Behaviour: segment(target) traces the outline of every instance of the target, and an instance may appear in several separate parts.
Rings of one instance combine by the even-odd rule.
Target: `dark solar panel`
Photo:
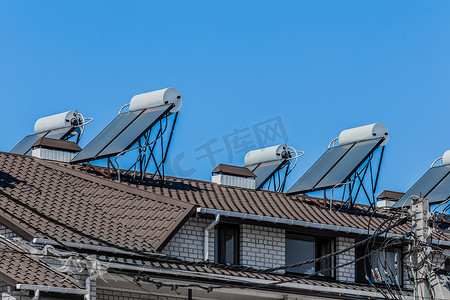
[[[55,139],[63,139],[67,137],[69,133],[73,131],[73,127],[69,126],[71,127],[67,127],[37,134],[27,136],[14,147],[10,152],[11,153],[26,155],[30,155],[31,153],[31,148],[34,143],[40,138],[43,137]]]
[[[336,147],[329,148],[313,165],[289,190],[287,193],[303,193],[330,188],[340,183],[344,183],[366,159],[381,143],[382,138],[364,141]]]
[[[380,140],[370,140],[368,141],[359,142],[349,149],[349,150],[342,158],[335,167],[331,169],[329,173],[313,188],[318,189],[324,189],[332,187],[338,183],[342,183],[346,182],[349,178],[364,161],[367,157],[371,153],[379,146]]]
[[[250,166],[246,167],[251,171],[257,176],[255,182],[256,180],[256,189],[260,189],[272,176],[286,164],[287,160],[279,160],[277,161],[267,162],[255,165]]]
[[[73,158],[72,162],[81,162],[90,160],[94,158],[121,132],[135,120],[142,111],[134,111],[118,115],[110,124],[109,124],[90,142],[84,147],[82,151]]]
[[[30,153],[31,147],[39,138],[44,136],[45,134],[46,133],[42,133],[38,134],[30,135],[27,136],[14,147],[10,152],[11,153],[20,154],[25,155]]]
[[[59,139],[63,139],[67,137],[74,129],[75,128],[70,126],[68,127],[62,128],[60,129],[52,130],[47,134],[45,136],[46,138]]]
[[[450,176],[447,172],[447,174],[442,180],[430,193],[425,196],[429,201],[429,203],[432,203],[441,201],[446,200],[450,197]]]
[[[310,190],[321,180],[328,170],[330,170],[348,151],[354,144],[330,148],[323,154],[293,186],[289,189],[288,193],[294,193],[300,191],[305,191]]]
[[[128,112],[119,115],[96,136],[71,162],[83,162],[112,156],[130,148],[143,134],[165,115],[168,113],[172,106],[163,106],[144,110]]]
[[[445,166],[433,167],[428,170],[405,194],[394,206],[395,207],[409,206],[411,201],[410,197],[414,195],[415,196],[419,196],[426,197],[430,203],[442,201],[447,199],[450,195],[450,166],[446,165]]]
[[[165,113],[168,106],[163,107],[146,109],[140,114],[138,118],[134,121],[111,142],[104,150],[100,152],[99,157],[105,157],[119,154],[121,152],[129,148],[136,143],[141,136],[158,122]]]

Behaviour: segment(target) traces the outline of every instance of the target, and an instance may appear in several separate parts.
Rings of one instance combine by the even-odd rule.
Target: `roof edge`
[[[161,252],[164,248],[170,241],[181,228],[196,211],[197,209],[195,205],[193,205],[193,206],[190,210],[186,212],[182,220],[175,226],[172,227],[174,228],[169,227],[168,230],[170,232],[163,241],[161,241],[159,246],[155,248],[157,252]]]

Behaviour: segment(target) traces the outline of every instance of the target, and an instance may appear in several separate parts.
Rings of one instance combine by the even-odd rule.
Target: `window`
[[[366,275],[372,283],[387,283],[391,285],[402,285],[403,271],[402,256],[401,249],[391,248],[372,253],[369,257],[356,262],[356,282],[367,283]],[[367,252],[367,248],[364,244],[363,246],[357,247],[355,253],[357,258],[364,256]]]
[[[296,233],[286,233],[285,258],[285,263],[288,265],[297,263],[321,257],[334,251],[334,240],[327,238],[321,238],[310,236],[301,235]],[[327,270],[335,265],[332,256],[322,261],[308,264],[293,268],[287,269],[286,272],[300,274],[311,274],[317,271],[322,270],[317,276],[321,276],[334,277],[334,273],[333,270]]]
[[[222,264],[235,265],[239,264],[239,225],[229,224],[224,224],[220,223],[217,227],[216,234],[216,259],[218,263]]]

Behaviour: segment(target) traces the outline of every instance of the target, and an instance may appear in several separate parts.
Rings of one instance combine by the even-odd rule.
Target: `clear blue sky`
[[[133,95],[166,87],[175,87],[182,93],[184,101],[170,154],[171,159],[184,152],[180,167],[194,171],[190,177],[209,180],[212,166],[197,148],[212,140],[220,151],[215,157],[216,162],[243,165],[243,153],[228,153],[225,141],[235,130],[248,136],[248,141],[258,144],[253,130],[259,123],[268,124],[271,119],[283,122],[286,136],[274,138],[273,143],[287,141],[289,145],[306,152],[287,184],[292,185],[326,149],[328,142],[344,129],[376,122],[383,122],[390,129],[391,139],[387,145],[379,189],[406,191],[428,168],[431,162],[450,147],[450,135],[448,118],[450,93],[450,1],[98,1],[0,1],[0,69],[1,129],[0,150],[8,151],[24,136],[32,133],[35,120],[44,116],[73,109],[96,119],[87,129],[80,146],[85,145],[113,119],[122,105],[128,103]]]

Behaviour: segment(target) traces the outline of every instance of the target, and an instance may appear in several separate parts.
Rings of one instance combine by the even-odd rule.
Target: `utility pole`
[[[425,198],[413,197],[411,201],[412,222],[413,230],[416,236],[413,243],[413,253],[412,257],[415,289],[414,294],[414,299],[431,299],[433,293],[431,290],[430,280],[431,270],[431,266],[429,262],[431,251],[431,230],[429,227],[428,221],[430,217],[430,209],[428,200]]]

